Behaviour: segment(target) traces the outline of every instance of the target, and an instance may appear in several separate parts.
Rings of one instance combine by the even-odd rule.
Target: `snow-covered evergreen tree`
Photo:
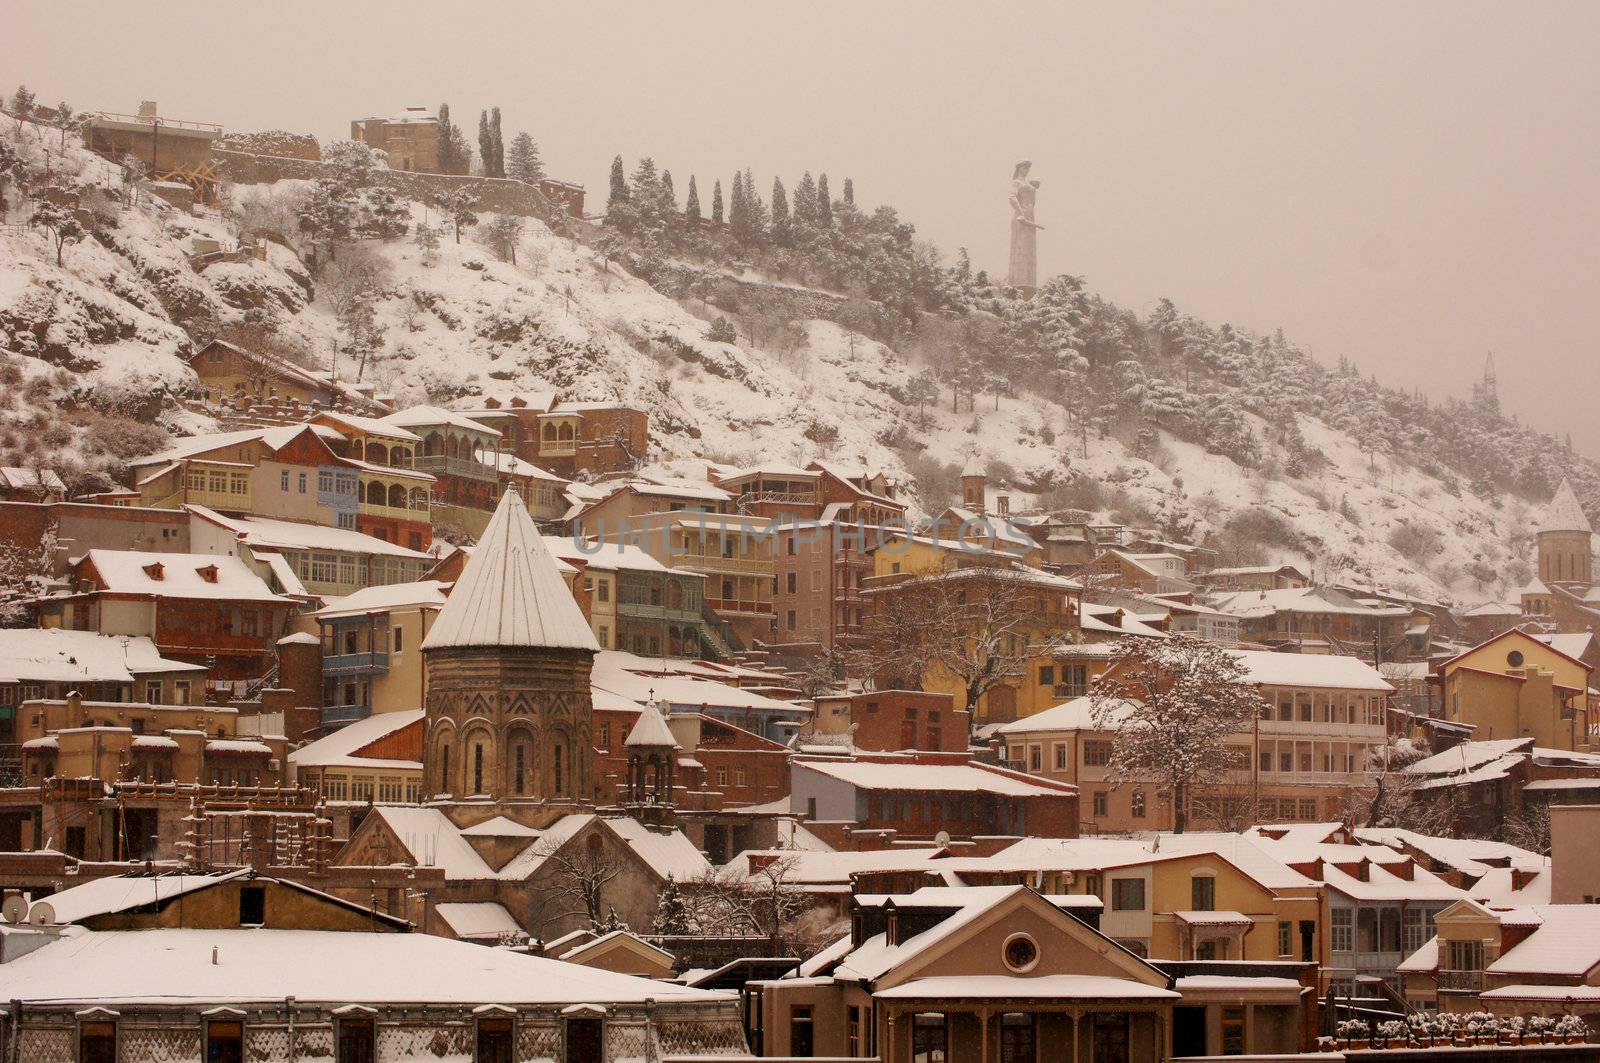
[[[702,219],[701,207],[695,175],[691,174],[685,204],[684,217],[685,227],[692,233],[697,229]]]
[[[506,159],[506,176],[516,180],[537,186],[545,177],[544,169],[537,144],[532,136],[526,132],[519,132],[512,140]]]
[[[718,178],[714,183],[711,220],[715,226],[720,227],[724,224],[724,202],[721,182]]]

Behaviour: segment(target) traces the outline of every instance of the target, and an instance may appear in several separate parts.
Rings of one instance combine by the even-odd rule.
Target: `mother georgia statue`
[[[1025,160],[1016,164],[1011,183],[1009,202],[1013,211],[1011,234],[1009,267],[1007,281],[1010,286],[1020,289],[1025,297],[1030,297],[1037,288],[1037,233],[1043,227],[1035,222],[1035,202],[1039,181],[1029,179],[1032,162]]]

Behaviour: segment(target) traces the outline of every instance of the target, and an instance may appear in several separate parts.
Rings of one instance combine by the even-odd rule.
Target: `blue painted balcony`
[[[321,722],[324,727],[333,727],[347,725],[367,718],[372,714],[371,706],[358,704],[354,705],[325,706],[321,711]]]
[[[325,656],[323,660],[323,674],[325,678],[357,676],[373,676],[387,673],[389,665],[387,652],[377,651],[366,651],[354,653]]]

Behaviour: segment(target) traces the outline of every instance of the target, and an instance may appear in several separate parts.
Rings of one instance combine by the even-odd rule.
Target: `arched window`
[[[359,438],[353,441],[352,452],[352,456],[360,461],[364,458],[363,447],[363,441]]]
[[[366,500],[369,505],[384,505],[386,496],[384,485],[375,481],[367,483],[366,490]]]
[[[450,754],[451,748],[448,742],[441,743],[438,770],[438,775],[436,791],[441,794],[451,792],[450,779]]]
[[[459,437],[451,435],[447,438],[446,451],[448,457],[461,457],[461,443]]]
[[[574,439],[574,427],[569,423],[562,423],[559,429],[559,437],[561,441],[570,441]]]
[[[553,748],[552,770],[553,796],[565,796],[566,790],[566,773],[564,769],[564,739],[558,739]]]
[[[428,508],[428,496],[426,491],[421,488],[413,488],[410,493],[410,507],[414,510],[419,510],[426,511]]]
[[[391,485],[388,490],[388,506],[395,508],[405,508],[406,504],[406,491],[404,487],[400,485]]]
[[[527,792],[527,748],[525,743],[519,741],[515,745],[513,751],[513,793],[520,796]]]
[[[482,743],[474,745],[473,756],[473,794],[480,794],[484,792],[483,786],[484,753]]]
[[[437,432],[431,432],[424,438],[424,454],[432,456],[442,455],[445,451],[444,440]]]
[[[367,451],[367,460],[372,463],[377,464],[388,464],[389,460],[388,449],[382,444],[374,442],[368,444]]]
[[[542,432],[542,438],[546,441],[555,441],[557,437],[557,432],[556,427],[553,422],[547,422],[543,425]]]

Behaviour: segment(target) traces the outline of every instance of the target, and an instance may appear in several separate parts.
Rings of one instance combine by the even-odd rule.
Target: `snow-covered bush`
[[[1572,1014],[1565,1014],[1556,1021],[1554,1028],[1554,1033],[1563,1037],[1569,1037],[1587,1036],[1589,1031],[1587,1023],[1579,1016]]]
[[[1352,1018],[1340,1021],[1337,1026],[1338,1036],[1348,1041],[1354,1041],[1370,1038],[1371,1029],[1368,1023],[1361,1019]]]

